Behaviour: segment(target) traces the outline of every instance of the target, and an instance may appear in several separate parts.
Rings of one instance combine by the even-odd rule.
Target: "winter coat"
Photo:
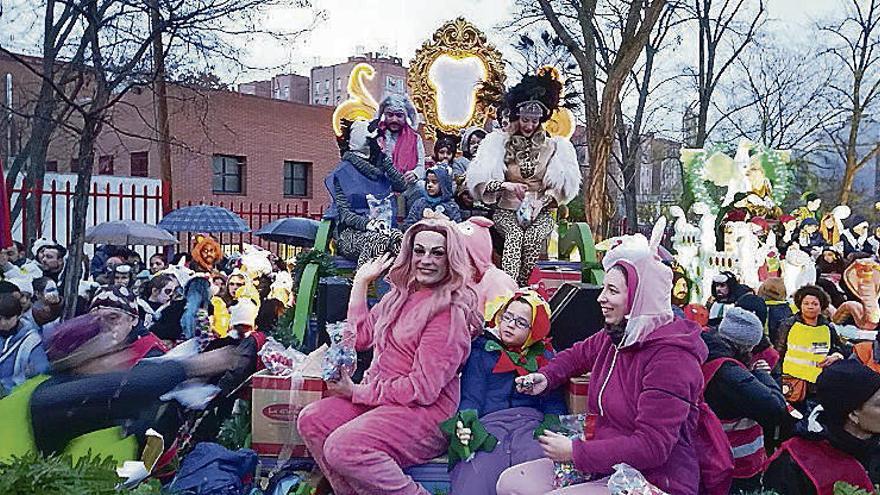
[[[875,485],[880,484],[880,447],[876,436],[863,440],[858,439],[848,434],[840,428],[826,428],[821,434],[810,434],[803,438],[813,441],[827,441],[831,446],[845,455],[853,456],[865,469],[870,479]],[[763,477],[764,490],[772,490],[781,494],[816,495],[817,491],[812,481],[787,452],[783,452],[768,464]]]
[[[768,372],[760,371],[750,371],[743,367],[729,362],[723,364],[706,386],[705,393],[705,401],[720,419],[725,420],[729,419],[750,418],[764,426],[778,424],[787,414],[787,404],[779,386]],[[706,362],[721,358],[736,358],[732,347],[715,333],[706,332],[701,335],[710,353]]]
[[[499,358],[500,351],[486,351],[486,343],[490,340],[485,336],[480,336],[472,343],[471,352],[461,377],[461,399],[459,410],[473,409],[477,411],[479,417],[501,410],[517,407],[525,407],[532,408],[544,414],[565,414],[567,410],[562,393],[562,387],[547,394],[533,396],[520,393],[515,390],[514,380],[516,376],[515,372],[501,373],[493,373],[492,371]],[[547,350],[544,357],[551,358],[553,353]]]
[[[455,189],[454,183],[452,177],[447,169],[441,166],[428,169],[427,173],[433,173],[436,177],[440,186],[441,193],[439,197],[428,196],[427,192],[422,188],[422,197],[416,200],[410,208],[401,228],[404,231],[419,221],[423,219],[425,210],[431,210],[437,213],[441,213],[456,223],[461,221],[461,213],[457,204],[454,199]]]
[[[43,346],[38,327],[32,322],[21,318],[14,331],[5,337],[0,334],[0,396],[7,394],[30,378],[49,371],[50,365]]]
[[[570,377],[592,372],[587,401],[588,413],[597,414],[594,437],[586,441],[574,440],[573,455],[575,466],[582,471],[604,475],[611,473],[615,464],[625,462],[643,473],[649,481],[668,493],[681,494],[697,494],[700,480],[698,460],[693,441],[699,415],[698,406],[703,387],[701,365],[709,354],[700,336],[702,331],[698,324],[684,320],[674,320],[655,329],[634,343],[623,347],[615,346],[607,332],[600,332],[562,352],[539,371],[548,378],[548,389],[552,390],[566,383]]]
[[[768,314],[767,325],[768,334],[771,342],[775,344],[778,340],[779,334],[779,328],[783,321],[787,320],[793,316],[793,312],[790,305],[786,302],[772,301],[767,301]]]

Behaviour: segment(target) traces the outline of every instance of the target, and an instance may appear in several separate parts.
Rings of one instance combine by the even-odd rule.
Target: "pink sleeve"
[[[357,351],[363,351],[373,346],[375,318],[367,306],[366,301],[358,301],[352,300],[349,305],[347,315],[347,319],[350,331],[352,328],[356,334],[356,342],[355,347]]]
[[[455,377],[470,352],[470,339],[465,326],[464,318],[460,311],[455,310],[455,317],[451,317],[450,312],[443,312],[434,317],[421,332],[411,370],[408,374],[387,378],[378,377],[367,384],[354,385],[352,403],[374,406],[389,404],[427,406],[433,404],[438,398],[441,392]]]
[[[551,361],[538,371],[548,379],[548,390],[552,390],[568,382],[569,378],[580,376],[587,372],[591,371],[596,358],[599,339],[603,337],[602,331],[585,340],[577,343],[570,348],[557,354]]]

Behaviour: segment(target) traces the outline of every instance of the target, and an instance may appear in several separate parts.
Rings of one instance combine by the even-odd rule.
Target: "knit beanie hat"
[[[251,327],[255,327],[255,322],[258,312],[258,307],[250,299],[244,298],[240,298],[237,303],[229,308],[230,312],[230,326],[241,325],[246,325]]]
[[[859,362],[855,360],[842,360],[824,369],[816,381],[818,401],[824,410],[822,418],[830,424],[842,425],[849,413],[858,409],[880,389],[880,375]]]
[[[746,294],[742,296],[735,302],[735,306],[746,310],[756,315],[764,327],[767,324],[768,314],[767,306],[764,300],[759,296],[752,294]]]
[[[781,277],[770,277],[765,280],[758,289],[757,295],[761,297],[766,301],[784,301],[788,298],[784,281]]]
[[[718,333],[723,339],[740,347],[747,348],[753,347],[759,343],[763,335],[763,326],[757,316],[753,313],[745,309],[739,307],[735,307],[728,310],[724,315],[718,329]]]
[[[110,308],[119,310],[135,317],[139,316],[138,306],[133,295],[127,288],[112,286],[104,289],[95,296],[90,306],[90,311],[102,308]]]

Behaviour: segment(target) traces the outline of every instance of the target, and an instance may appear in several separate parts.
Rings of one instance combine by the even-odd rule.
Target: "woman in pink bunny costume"
[[[492,241],[489,229],[495,224],[485,217],[475,216],[457,225],[474,271],[475,290],[478,300],[477,307],[481,315],[485,317],[485,304],[504,294],[512,294],[518,287],[516,281],[508,274],[494,265],[492,261]]]
[[[388,254],[362,266],[355,276],[348,312],[349,329],[356,332],[356,349],[374,348],[374,359],[361,384],[353,384],[348,376],[327,386],[333,396],[311,404],[300,412],[297,424],[300,435],[337,495],[371,494],[382,495],[428,494],[423,488],[403,473],[402,468],[423,463],[443,453],[448,445],[438,425],[457,411],[459,400],[459,371],[469,354],[472,330],[480,324],[475,312],[476,296],[471,288],[472,269],[455,224],[445,220],[423,220],[409,229],[403,238],[401,251],[394,264]],[[367,288],[390,267],[388,278],[392,288],[371,311],[367,306]]]
[[[650,242],[639,234],[625,237],[605,255],[603,263],[606,273],[603,290],[598,299],[605,319],[605,329],[561,353],[537,372],[517,379],[517,385],[522,391],[536,395],[563,385],[572,377],[592,372],[587,402],[588,421],[583,440],[575,440],[550,432],[538,438],[547,458],[511,467],[500,476],[497,487],[498,495],[565,494],[594,493],[595,487],[588,483],[553,491],[553,461],[572,462],[577,469],[598,478],[611,474],[614,465],[623,462],[641,471],[647,480],[665,492],[678,495],[697,495],[700,483],[700,472],[694,440],[703,385],[701,365],[709,353],[700,336],[701,328],[691,321],[674,319],[671,307],[672,270],[660,261],[658,247],[666,223],[663,218],[655,226]]]

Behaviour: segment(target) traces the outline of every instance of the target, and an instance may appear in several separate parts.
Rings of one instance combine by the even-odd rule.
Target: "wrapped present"
[[[323,346],[306,357],[292,374],[287,376],[273,376],[269,370],[264,370],[254,376],[252,382],[252,449],[262,456],[278,456],[287,443],[291,446],[293,457],[308,457],[307,449],[295,429],[297,415],[302,408],[326,396],[326,384],[321,377],[321,364],[328,347]]]
[[[590,378],[588,374],[583,376],[570,378],[566,393],[566,402],[570,414],[579,414],[586,413],[587,407],[587,398]]]

